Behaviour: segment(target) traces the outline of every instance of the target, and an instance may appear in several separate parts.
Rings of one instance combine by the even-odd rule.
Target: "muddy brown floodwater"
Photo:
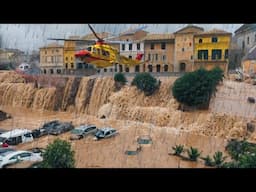
[[[174,128],[162,127],[155,126],[152,124],[125,120],[103,119],[99,119],[93,116],[83,115],[78,115],[74,113],[62,112],[42,111],[20,108],[1,107],[1,109],[11,114],[14,118],[0,122],[0,128],[8,130],[15,128],[24,128],[33,129],[37,128],[45,122],[56,119],[63,121],[72,121],[75,126],[85,123],[93,123],[99,127],[110,126],[115,128],[120,132],[117,136],[104,140],[96,141],[90,136],[81,140],[76,141],[69,141],[70,133],[63,134],[57,137],[64,139],[70,142],[75,152],[76,166],[78,168],[100,167],[113,168],[175,168],[179,167],[184,168],[194,168],[205,167],[201,159],[197,163],[183,160],[177,157],[168,154],[173,146],[177,144],[184,144],[187,148],[191,146],[198,148],[202,152],[202,156],[213,155],[217,150],[224,151],[224,147],[226,144],[226,139],[210,136],[211,137],[192,134],[188,132],[184,132]],[[34,147],[45,147],[54,140],[56,136],[45,136],[40,138],[39,138],[30,143],[21,144],[15,147],[18,149],[28,149]],[[149,136],[153,139],[151,144],[142,144],[142,150],[136,155],[130,156],[125,154],[125,150],[135,150],[137,145],[137,138],[141,136]]]
[[[122,168],[143,167],[175,168],[180,167],[184,168],[205,167],[201,160],[197,163],[182,160],[177,157],[168,154],[176,144],[181,144],[188,148],[192,146],[197,148],[202,152],[202,156],[212,155],[217,151],[224,151],[228,139],[233,138],[242,139],[246,138],[252,142],[256,142],[256,132],[247,130],[247,123],[256,124],[254,120],[256,105],[247,103],[246,100],[247,96],[253,96],[256,92],[255,87],[226,80],[218,88],[216,96],[212,98],[209,110],[185,112],[178,110],[178,104],[172,95],[171,89],[176,77],[161,77],[161,87],[151,96],[146,97],[143,92],[139,91],[134,86],[126,85],[119,91],[115,90],[113,77],[84,77],[80,78],[74,77],[56,78],[49,82],[50,77],[42,78],[43,82],[37,81],[40,86],[36,86],[32,83],[25,83],[23,78],[12,72],[1,72],[0,77],[0,109],[10,114],[13,118],[5,120],[0,122],[0,128],[8,130],[16,128],[23,128],[34,129],[51,120],[71,121],[76,126],[83,124],[95,124],[98,128],[110,126],[118,130],[119,135],[105,140],[95,141],[90,136],[78,141],[69,141],[69,134],[67,133],[57,136],[71,142],[72,147],[75,151],[76,167],[80,168],[95,167]],[[46,147],[56,136],[45,136],[30,143],[17,145],[17,149],[27,149],[33,147]],[[152,144],[143,144],[137,155],[125,155],[126,150],[137,150],[137,139],[142,136],[152,137]]]

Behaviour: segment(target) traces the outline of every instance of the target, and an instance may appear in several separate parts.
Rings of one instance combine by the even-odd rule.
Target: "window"
[[[82,69],[83,67],[82,63],[78,63],[78,69]]]
[[[96,54],[96,48],[93,48],[93,53]]]
[[[225,52],[225,59],[228,59],[228,49],[226,49]]]
[[[61,69],[57,69],[57,74],[61,74]]]
[[[180,72],[185,72],[186,70],[186,64],[184,63],[180,63]]]
[[[129,55],[129,59],[132,59],[132,57],[133,56]]]
[[[91,47],[87,47],[87,49],[90,53],[91,51]]]
[[[68,63],[66,63],[65,66],[66,70],[68,67]]]
[[[255,33],[254,42],[256,42],[256,35]]]
[[[204,41],[202,39],[199,39],[199,44],[200,44]]]
[[[216,37],[212,37],[212,41],[213,43],[217,43],[218,42],[218,38]]]
[[[126,67],[125,70],[125,72],[129,72],[129,67]]]
[[[159,63],[156,67],[157,67],[157,72],[161,72],[161,67]]]
[[[113,68],[110,68],[110,72],[113,72]]]
[[[242,49],[246,48],[245,47],[245,42],[243,40],[242,45]]]
[[[148,60],[151,60],[151,54],[148,54]]]
[[[53,74],[54,73],[53,69],[50,69],[50,73]]]
[[[198,60],[208,60],[208,50],[198,50]]]
[[[56,50],[57,54],[59,51],[57,48]]]
[[[105,56],[106,56],[106,51],[102,49],[102,55]]]
[[[162,42],[164,43],[161,43],[161,49],[165,50],[166,48],[166,43]]]
[[[132,50],[132,44],[130,42],[129,46],[129,50]]]
[[[124,52],[125,48],[125,44],[122,44],[122,49]]]
[[[123,72],[123,66],[121,65],[119,65],[119,72]]]
[[[221,59],[222,51],[221,49],[213,49],[212,52],[212,60],[217,60]]]
[[[140,67],[141,66],[137,65],[135,67],[135,72],[140,72]]]
[[[140,50],[140,43],[137,43],[137,50]]]
[[[71,64],[71,68],[73,69],[74,68],[74,64],[72,62]]]
[[[182,52],[184,52],[184,48],[182,48]]]
[[[249,35],[247,38],[247,44],[251,43],[250,42]]]
[[[104,72],[107,72],[107,68],[104,68]]]
[[[164,67],[164,72],[168,72],[168,65],[165,64]]]
[[[109,55],[111,54],[107,51],[105,51],[107,57],[111,56]]]
[[[98,47],[97,49],[97,54],[100,55],[101,55],[101,51]]]
[[[72,56],[70,57],[71,61],[73,61],[73,57]]]
[[[165,61],[166,59],[166,55],[163,55],[162,57],[162,61]]]
[[[47,51],[45,51],[45,54],[47,54]]]
[[[25,137],[30,137],[28,138],[32,137],[31,133],[24,134]]]
[[[158,54],[155,54],[155,61],[159,60],[158,59]]]
[[[191,60],[193,60],[193,55],[191,55]]]
[[[44,69],[44,74],[46,74],[46,69]]]
[[[153,69],[152,65],[148,65],[148,69],[150,73],[151,71],[152,73]]]
[[[31,153],[21,153],[20,156],[22,158],[31,157]]]
[[[154,49],[154,43],[151,43],[150,45],[150,49]]]

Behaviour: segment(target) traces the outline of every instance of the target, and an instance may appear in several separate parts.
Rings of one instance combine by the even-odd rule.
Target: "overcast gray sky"
[[[86,24],[0,24],[0,36],[2,40],[2,47],[7,48],[17,48],[26,51],[38,50],[38,48],[47,44],[51,42],[46,39],[49,38],[67,38],[72,35],[84,35],[91,32]],[[187,25],[188,24],[92,24],[96,32],[100,32],[104,31],[109,32],[116,35],[132,27],[133,28],[143,26],[148,26],[143,30],[153,33],[172,33]],[[193,24],[202,27],[206,30],[209,30],[215,28],[222,29],[232,33],[243,24]]]

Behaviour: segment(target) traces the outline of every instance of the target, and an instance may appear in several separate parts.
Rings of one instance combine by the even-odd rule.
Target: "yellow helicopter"
[[[135,59],[132,59],[122,55],[120,55],[120,53],[116,48],[112,46],[108,43],[106,43],[104,39],[99,37],[90,24],[88,24],[89,27],[92,32],[97,39],[97,42],[93,45],[88,46],[87,48],[82,50],[76,51],[75,56],[77,58],[83,62],[86,63],[94,65],[97,68],[103,68],[115,65],[116,64],[131,66],[133,66],[143,64],[148,61],[142,61],[143,55],[145,54],[141,53],[138,53]],[[69,40],[71,41],[86,41],[90,43],[92,42],[92,40]],[[51,38],[51,40],[68,40],[70,39],[55,39]],[[112,41],[112,43],[123,43],[120,41]]]

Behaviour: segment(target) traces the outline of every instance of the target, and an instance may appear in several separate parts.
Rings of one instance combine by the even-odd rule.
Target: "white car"
[[[42,156],[38,153],[34,153],[29,151],[9,151],[11,152],[7,152],[0,155],[0,168],[3,168],[4,166],[20,162],[21,161],[35,161],[33,162],[41,161],[43,160]]]
[[[94,139],[95,140],[99,140],[99,139],[111,137],[117,134],[118,133],[116,129],[115,131],[115,129],[110,127],[108,127],[99,129],[98,130],[94,136],[95,136]]]

